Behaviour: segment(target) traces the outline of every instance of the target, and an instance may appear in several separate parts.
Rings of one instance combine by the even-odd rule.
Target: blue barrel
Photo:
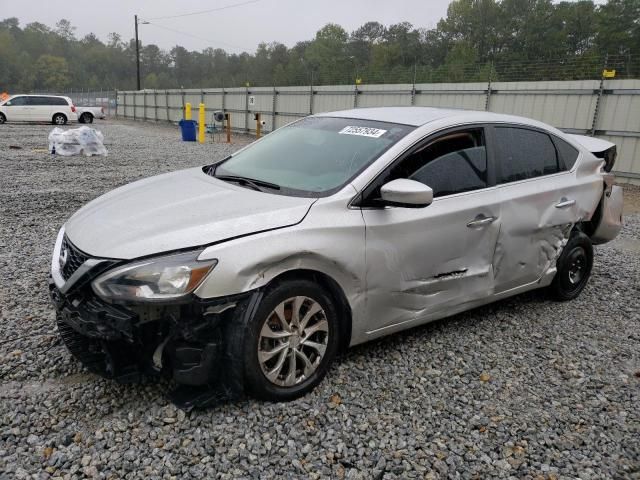
[[[185,141],[191,141],[196,142],[196,128],[197,122],[193,120],[183,120],[185,119],[179,121],[179,125],[181,130],[182,140]]]

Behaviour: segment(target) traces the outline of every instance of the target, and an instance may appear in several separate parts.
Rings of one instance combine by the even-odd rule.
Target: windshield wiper
[[[264,191],[261,187],[265,187],[271,189],[280,190],[280,186],[276,184],[261,180],[254,179],[246,177],[230,175],[214,175],[214,177],[222,180],[240,183],[248,186],[258,191]]]

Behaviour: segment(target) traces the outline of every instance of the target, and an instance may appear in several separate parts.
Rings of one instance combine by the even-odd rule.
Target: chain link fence
[[[299,65],[289,64],[284,71],[229,75],[219,75],[214,72],[206,85],[194,85],[187,83],[188,88],[229,88],[243,86],[304,86],[371,84],[495,82],[585,80],[600,79],[603,70],[616,70],[615,79],[640,79],[640,54],[625,54],[623,55],[588,55],[572,58],[562,58],[554,60],[506,60],[466,63],[452,62],[437,66],[418,63],[404,66],[400,65],[390,68],[379,68],[369,65],[359,65],[353,60],[336,60],[335,68],[318,71],[302,61]]]
[[[453,64],[433,68],[425,65],[402,67],[382,71],[354,66],[352,73],[346,75],[338,70],[320,75],[308,70],[279,84],[277,75],[264,78],[257,76],[211,77],[211,83],[200,88],[132,91],[120,91],[109,89],[71,89],[53,92],[36,92],[70,96],[78,106],[102,106],[109,117],[115,116],[136,120],[162,121],[174,123],[183,118],[185,104],[190,102],[196,111],[199,103],[205,104],[207,124],[214,127],[213,112],[220,110],[230,113],[232,130],[249,133],[256,130],[256,113],[266,122],[262,130],[268,132],[309,114],[342,109],[382,106],[427,106],[472,109],[519,115],[538,119],[570,133],[598,136],[618,144],[619,154],[616,170],[619,175],[640,182],[640,55],[607,55],[548,61],[526,61]]]

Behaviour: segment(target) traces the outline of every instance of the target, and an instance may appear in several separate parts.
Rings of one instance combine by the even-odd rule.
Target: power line
[[[245,47],[234,45],[218,40],[214,41],[186,32],[178,30],[168,27],[147,21],[146,22],[150,25],[163,29],[176,33],[194,38],[200,40],[204,41],[212,45],[219,44],[239,50],[247,51],[251,51],[252,49]]]
[[[224,10],[242,6],[259,2],[260,0],[251,0],[243,2],[229,5],[228,5],[211,9],[193,12],[175,15],[169,16],[156,17],[145,20],[156,20],[176,18],[196,15]]]

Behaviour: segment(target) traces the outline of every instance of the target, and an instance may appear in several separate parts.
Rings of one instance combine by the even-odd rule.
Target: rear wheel
[[[63,114],[59,113],[54,115],[52,119],[52,123],[58,125],[65,125],[67,122],[67,117]]]
[[[4,124],[6,122],[6,118],[4,114],[0,113],[0,124]]]
[[[299,397],[312,390],[325,376],[336,354],[339,343],[338,313],[329,295],[315,283],[307,280],[292,280],[281,283],[267,292],[256,312],[244,331],[244,370],[245,386],[248,392],[257,398],[275,401],[285,401]]]
[[[94,119],[93,115],[87,112],[85,112],[80,116],[79,121],[81,123],[93,123],[93,119]]]
[[[564,301],[571,300],[577,297],[587,284],[591,273],[593,262],[593,248],[590,239],[583,232],[575,232],[570,237],[562,253],[557,261],[557,273],[550,287],[551,292],[557,300]]]

